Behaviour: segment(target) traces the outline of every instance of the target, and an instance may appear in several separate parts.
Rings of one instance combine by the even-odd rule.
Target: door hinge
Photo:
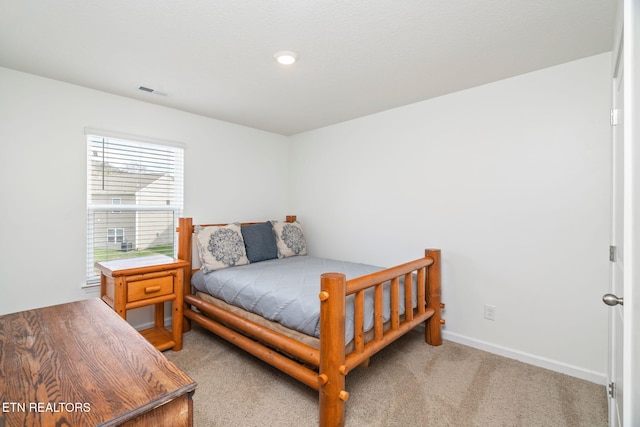
[[[612,262],[616,262],[617,258],[617,247],[615,246],[610,246],[609,249],[609,260]]]
[[[612,109],[610,112],[610,124],[611,126],[615,126],[619,124],[619,110],[617,109]]]
[[[608,394],[610,398],[614,399],[616,396],[616,389],[615,384],[614,382],[610,382],[608,385]]]

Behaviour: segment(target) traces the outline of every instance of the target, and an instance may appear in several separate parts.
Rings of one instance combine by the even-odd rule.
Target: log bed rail
[[[344,406],[349,396],[345,388],[345,376],[357,366],[368,364],[370,357],[418,325],[425,324],[425,342],[435,346],[442,344],[441,327],[444,322],[442,318],[440,253],[439,249],[427,249],[423,258],[350,280],[340,273],[325,273],[320,278],[320,289],[318,297],[320,301],[320,349],[314,348],[222,309],[192,294],[190,286],[185,286],[184,307],[184,331],[188,330],[192,321],[288,374],[319,392],[320,426],[344,426]],[[177,230],[179,234],[178,258],[190,261],[192,257],[192,236],[195,229],[191,218],[180,218]],[[347,298],[354,294],[354,331],[353,350],[347,355],[345,345],[345,318]],[[372,335],[365,340],[364,325],[364,293],[372,289],[374,297],[374,326]],[[391,318],[386,331],[383,323],[383,287],[386,283],[390,285]],[[411,307],[413,296],[412,282],[416,280],[417,307],[401,315],[399,311],[399,288],[404,285],[405,307]],[[189,283],[194,269],[187,267],[185,271],[185,283]],[[293,223],[296,216],[287,216],[286,220]]]

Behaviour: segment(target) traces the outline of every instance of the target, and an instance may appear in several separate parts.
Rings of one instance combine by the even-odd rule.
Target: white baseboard
[[[599,372],[588,370],[553,360],[534,355],[511,349],[451,332],[443,331],[442,333],[444,339],[512,359],[543,368],[585,380],[598,384],[606,385],[607,379],[606,373]]]

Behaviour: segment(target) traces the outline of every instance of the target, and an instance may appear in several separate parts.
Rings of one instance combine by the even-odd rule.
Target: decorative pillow
[[[299,222],[272,221],[273,230],[275,235],[278,253],[278,258],[283,258],[287,257],[307,254],[306,244],[302,228]]]
[[[246,253],[250,263],[252,263],[277,258],[277,247],[272,225],[271,222],[257,224],[245,225],[240,226],[243,237],[246,250]]]
[[[234,266],[244,265],[249,263],[246,252],[240,224],[235,223],[224,226],[195,226],[195,233],[203,271],[208,272]]]

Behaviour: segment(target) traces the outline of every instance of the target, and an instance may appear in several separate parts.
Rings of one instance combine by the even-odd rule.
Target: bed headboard
[[[177,256],[179,259],[189,261],[189,267],[186,267],[184,273],[184,286],[185,294],[191,293],[191,277],[194,271],[198,270],[193,268],[194,264],[194,260],[193,256],[194,250],[193,234],[195,230],[195,226],[191,217],[181,217],[178,221],[178,226],[176,230],[178,233],[178,251]],[[285,222],[295,222],[298,216],[290,215],[285,218]],[[209,224],[198,224],[202,226],[223,226],[229,224],[221,223],[213,223]],[[256,222],[244,222],[240,225],[249,225],[263,223],[267,221],[260,221]],[[198,257],[196,252],[196,259],[198,262]]]

